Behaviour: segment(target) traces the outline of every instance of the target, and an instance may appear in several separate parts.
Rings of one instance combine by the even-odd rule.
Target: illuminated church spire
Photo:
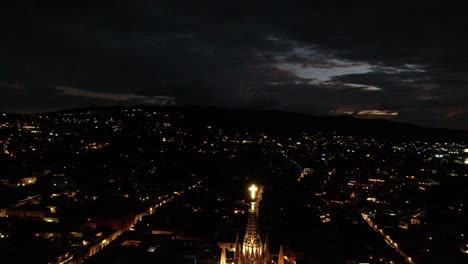
[[[284,264],[284,259],[283,248],[281,244],[280,246],[280,250],[278,256],[278,260],[277,264]]]
[[[262,189],[257,187],[256,185],[251,185],[248,189],[250,193],[251,203],[245,234],[242,247],[242,256],[241,256],[243,264],[257,264],[264,263],[264,248],[260,236],[258,226],[258,205],[261,200],[262,193]]]
[[[241,243],[239,241],[239,235],[237,232],[236,238],[234,252],[234,260],[238,260],[240,259],[242,254],[241,249]]]
[[[226,259],[226,248],[224,244],[223,243],[221,250],[221,256],[219,264],[227,264]]]
[[[221,254],[220,263],[223,264],[228,261],[237,264],[267,264],[270,260],[270,255],[268,241],[268,237],[265,238],[265,243],[262,243],[258,225],[258,219],[259,205],[262,198],[263,188],[253,184],[248,188],[250,201],[250,207],[248,211],[248,216],[244,239],[242,243],[240,243],[238,234],[234,246],[234,259],[226,259],[226,244],[220,244],[221,248]]]

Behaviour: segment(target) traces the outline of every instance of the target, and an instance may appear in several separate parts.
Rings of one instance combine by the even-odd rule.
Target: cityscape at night
[[[459,0],[123,0],[0,0],[0,263],[85,264],[467,264],[468,259],[468,0]]]
[[[140,107],[91,108],[34,114],[2,114],[0,119],[1,169],[1,249],[19,262],[52,263],[354,263],[465,263],[468,259],[468,236],[466,211],[468,179],[468,145],[462,140],[449,141],[440,134],[424,139],[433,130],[421,128],[419,136],[406,137],[348,134],[314,128],[285,132],[282,120],[269,119],[278,126],[262,124],[235,128],[231,123],[241,119],[257,118],[253,113],[194,107]],[[265,112],[263,119],[278,114]]]

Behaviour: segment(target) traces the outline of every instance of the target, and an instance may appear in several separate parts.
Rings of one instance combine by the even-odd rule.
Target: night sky
[[[366,118],[382,118],[434,127],[468,129],[468,12],[468,5],[462,1],[358,0],[354,1],[318,0],[84,0],[53,1],[43,0],[2,0],[0,6],[0,111],[31,112],[96,105],[177,104],[211,105],[231,108],[292,111],[320,115],[343,114]]]

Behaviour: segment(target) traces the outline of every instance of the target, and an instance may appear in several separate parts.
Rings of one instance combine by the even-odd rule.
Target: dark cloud
[[[400,113],[392,119],[432,126],[467,128],[468,69],[467,32],[468,18],[464,13],[468,4],[458,0],[447,3],[441,0],[416,1],[390,0],[386,1],[290,0],[225,0],[221,1],[207,0],[196,1],[176,0],[104,0],[86,1],[19,0],[0,2],[0,88],[2,92],[0,103],[2,108],[17,111],[35,109],[43,110],[97,104],[166,103],[165,98],[172,102],[258,109],[276,109],[321,114],[333,113],[337,109],[350,109],[354,111],[381,110]],[[70,88],[65,90],[56,87]]]
[[[55,110],[100,105],[104,106],[127,105],[138,105],[142,104],[153,105],[171,105],[175,103],[175,98],[166,96],[147,96],[131,94],[123,94],[96,92],[88,91],[76,88],[57,86],[51,86],[37,83],[24,85],[0,83],[0,88],[2,92],[2,97],[0,97],[0,111],[14,112],[21,111],[29,112],[34,111]]]

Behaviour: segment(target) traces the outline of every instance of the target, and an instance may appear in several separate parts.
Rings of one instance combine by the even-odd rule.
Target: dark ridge
[[[427,128],[412,124],[396,122],[382,119],[361,119],[349,116],[317,116],[298,113],[278,111],[274,110],[268,111],[262,111],[231,109],[212,107],[186,105],[182,106],[153,106],[141,105],[135,107],[148,110],[183,116],[183,125],[202,128],[210,125],[226,130],[285,135],[299,133],[304,131],[327,132],[335,132],[348,135],[407,140],[437,140],[466,141],[468,137],[468,131],[438,128]],[[83,108],[61,110],[48,113],[67,113],[84,112],[103,113],[107,114],[125,109],[129,109],[133,107],[119,106],[108,107],[95,106]],[[21,118],[21,114],[7,114],[12,118]]]
[[[232,110],[209,107],[186,106],[181,109],[191,122],[195,123],[205,124],[212,123],[226,129],[234,130],[239,129],[255,132],[277,133],[285,135],[305,131],[312,131],[335,132],[351,135],[362,136],[368,136],[399,139],[444,140],[466,140],[468,137],[468,131],[437,128],[427,128],[412,124],[396,122],[382,119],[361,119],[349,116],[318,116],[287,112],[277,111],[264,111]]]

